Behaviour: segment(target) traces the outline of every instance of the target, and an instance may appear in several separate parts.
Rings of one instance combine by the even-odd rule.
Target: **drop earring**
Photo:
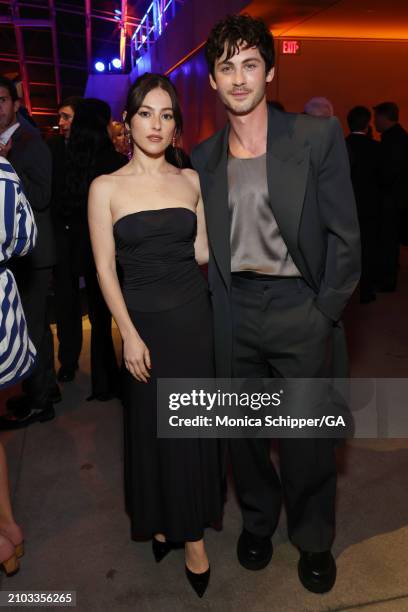
[[[132,141],[131,132],[130,130],[126,130],[125,135],[126,133],[126,138],[128,149],[128,151],[127,156],[129,160],[131,159],[133,154]]]

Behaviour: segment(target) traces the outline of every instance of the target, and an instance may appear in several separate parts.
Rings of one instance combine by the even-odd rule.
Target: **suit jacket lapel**
[[[291,135],[289,123],[285,115],[281,115],[269,107],[268,120],[267,169],[268,186],[271,206],[279,228],[290,254],[298,268],[303,272],[302,258],[298,248],[298,233],[306,187],[309,168],[310,147],[302,147],[294,141]]]
[[[15,130],[11,137],[13,142],[14,143],[19,140],[23,132],[23,129],[21,123],[20,123],[19,127]]]
[[[230,220],[228,204],[228,177],[227,173],[228,157],[227,158],[228,146],[229,124],[220,133],[206,167],[208,180],[205,188],[204,199],[206,206],[206,220],[208,228],[209,242],[217,265],[228,290],[230,289],[231,279],[230,227]]]

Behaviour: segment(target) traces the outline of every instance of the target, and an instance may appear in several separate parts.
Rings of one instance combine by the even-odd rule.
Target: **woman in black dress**
[[[161,378],[214,377],[211,309],[207,285],[198,265],[208,261],[208,247],[198,175],[192,170],[176,168],[165,160],[165,150],[181,134],[182,118],[175,90],[169,79],[160,75],[146,74],[139,78],[129,92],[125,120],[133,145],[133,157],[124,168],[94,181],[91,187],[88,212],[92,243],[101,289],[122,335],[125,370],[122,392],[125,416],[125,477],[127,509],[130,515],[133,539],[153,537],[153,551],[158,561],[170,550],[173,542],[185,542],[186,575],[200,597],[208,584],[210,568],[203,541],[204,527],[220,520],[222,511],[221,465],[218,441],[213,439],[157,439],[156,400],[156,379]],[[123,272],[123,283],[121,288],[116,272],[115,253]]]

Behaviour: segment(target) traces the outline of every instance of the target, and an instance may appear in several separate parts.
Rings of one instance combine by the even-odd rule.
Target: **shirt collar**
[[[7,144],[7,143],[15,132],[20,126],[20,122],[17,122],[5,130],[1,135],[0,133],[0,143],[3,144]]]

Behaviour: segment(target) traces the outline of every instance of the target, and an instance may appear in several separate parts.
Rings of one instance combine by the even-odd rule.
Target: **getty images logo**
[[[214,407],[244,407],[249,408],[255,411],[259,410],[263,407],[280,406],[283,390],[273,393],[250,393],[222,392],[219,390],[213,393],[207,392],[202,389],[200,390],[193,390],[188,393],[171,393],[169,396],[169,409],[174,411],[178,410],[182,407],[200,407],[210,412]]]

